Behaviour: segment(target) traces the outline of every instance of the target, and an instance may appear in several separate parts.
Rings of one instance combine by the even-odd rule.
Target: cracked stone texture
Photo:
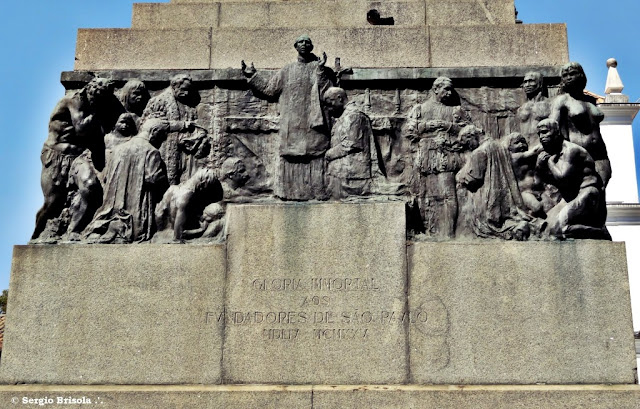
[[[328,66],[332,66],[335,57],[340,57],[342,67],[392,67],[405,66],[412,67],[428,65],[429,41],[423,28],[400,28],[378,27],[376,28],[329,29],[312,29],[306,31],[313,41],[315,54],[320,56],[324,50],[328,56]],[[221,29],[214,32],[212,46],[211,67],[216,68],[239,67],[239,59],[254,63],[257,69],[278,68],[295,61],[297,55],[292,42],[301,34],[299,29]]]
[[[436,67],[485,66],[510,66],[561,65],[569,61],[567,33],[565,24],[525,24],[521,25],[489,25],[461,27],[453,26],[430,27],[430,38],[431,66]]]

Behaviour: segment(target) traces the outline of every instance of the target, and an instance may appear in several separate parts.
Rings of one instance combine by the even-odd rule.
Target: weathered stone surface
[[[7,320],[3,352],[0,368],[2,382],[10,383],[97,384],[142,384],[219,383],[222,340],[222,326],[215,323],[205,324],[206,312],[222,308],[225,252],[223,246],[147,245],[58,245],[54,246],[15,246],[10,286],[10,314]]]
[[[462,408],[485,409],[504,409],[525,408],[529,409],[584,408],[602,409],[619,408],[640,409],[640,389],[636,384],[627,386],[581,386],[577,387],[567,386],[529,386],[525,387],[503,386],[467,386],[463,387],[449,386],[429,386],[387,387],[337,388],[332,391],[314,389],[313,402],[313,409],[335,409],[347,407],[356,407],[382,409],[408,408],[417,409],[458,409]]]
[[[327,384],[332,383],[404,383],[407,379],[406,331],[401,316],[406,307],[405,286],[405,226],[404,205],[401,201],[384,203],[292,205],[239,205],[230,207],[228,218],[228,269],[226,290],[227,298],[223,370],[225,383]]]
[[[415,386],[231,386],[63,386],[20,385],[16,386],[0,386],[0,404],[4,407],[37,406],[37,403],[22,404],[22,399],[52,399],[56,408],[78,408],[78,404],[57,404],[58,397],[90,400],[101,408],[110,409],[202,408],[207,409],[227,408],[232,409],[258,408],[317,409],[350,408],[394,409],[399,408],[426,409],[458,409],[463,408],[486,409],[504,409],[523,408],[540,409],[575,408],[608,409],[613,408],[640,409],[640,389],[639,385],[615,386],[590,385],[586,386]]]
[[[374,8],[383,16],[393,16],[395,26],[425,26],[425,3],[416,1],[394,1],[381,3],[374,6],[367,1],[330,2],[318,1],[296,2],[277,2],[234,2],[186,4],[171,4],[143,3],[134,4],[132,24],[133,28],[262,28],[296,28],[300,29],[315,28],[365,28],[370,27],[366,17],[368,11]]]
[[[213,3],[209,5],[201,4],[176,4],[154,3],[133,3],[132,22],[131,27],[135,29],[189,29],[200,28],[207,29],[218,26],[219,9],[218,4]]]
[[[211,35],[209,29],[157,30],[108,29],[80,29],[77,36],[75,70],[111,69],[209,69],[210,53],[210,41]]]
[[[446,0],[426,0],[426,24],[431,26],[450,25],[475,25],[498,24],[515,24],[514,7],[514,0],[493,0],[488,2],[471,0],[458,0],[454,1]]]
[[[526,384],[635,383],[636,367],[624,244],[587,240],[576,242],[551,242],[417,243],[411,245],[408,252],[409,274],[409,306],[412,311],[425,311],[430,319],[425,327],[410,327],[411,383],[464,384]]]
[[[438,67],[559,65],[568,62],[566,27],[562,24],[533,24],[525,25],[434,26],[426,28],[384,26],[370,26],[366,28],[339,28],[329,29],[317,28],[305,30],[313,40],[316,53],[326,51],[331,59],[341,57],[343,66],[360,67]],[[301,34],[301,28],[212,28],[159,30],[151,29],[101,29],[79,30],[77,46],[75,70],[117,69],[197,69],[238,67],[238,52],[242,59],[255,62],[258,68],[278,68],[289,62],[294,53],[292,41]]]
[[[525,25],[489,25],[461,27],[457,26],[450,26],[430,27],[431,61],[430,66],[438,67],[485,66],[551,65],[559,65],[568,62],[568,48],[566,28],[565,24],[529,24]]]
[[[424,28],[392,28],[379,26],[365,29],[313,29],[305,31],[313,41],[315,54],[321,55],[323,51],[327,53],[330,66],[335,57],[340,57],[342,66],[347,67],[419,67],[428,66],[429,42]],[[301,34],[299,29],[222,29],[213,31],[211,63],[212,68],[239,67],[238,54],[247,62],[253,61],[257,69],[272,68],[279,68],[290,62],[296,53],[293,47],[294,40]]]
[[[373,8],[377,9],[383,17],[394,17],[394,25],[401,27],[424,26],[424,3],[412,1],[394,1],[378,3],[374,5],[367,1],[334,2],[328,3],[311,1],[313,2],[279,2],[268,4],[268,15],[267,26],[274,27],[303,29],[312,27],[327,28],[362,28],[371,27],[367,21],[367,12]],[[225,25],[232,26],[234,17],[233,8],[227,14],[228,20],[221,20],[221,27]],[[260,20],[253,22],[252,27],[260,28]],[[225,4],[221,10],[226,11]]]
[[[366,13],[372,9],[377,9],[382,17],[393,17],[395,26],[410,25],[468,25],[491,24],[515,24],[514,0],[493,0],[489,2],[481,2],[473,0],[416,0],[373,2],[367,1],[341,1],[325,0],[291,1],[272,0],[268,1],[208,0],[175,0],[166,6],[193,5],[201,8],[212,7],[219,7],[231,16],[235,14],[242,15],[250,10],[259,13],[258,18],[248,22],[241,18],[252,27],[266,26],[281,27],[360,27],[367,26]],[[305,14],[304,19],[298,17]],[[238,23],[229,21],[233,25]]]

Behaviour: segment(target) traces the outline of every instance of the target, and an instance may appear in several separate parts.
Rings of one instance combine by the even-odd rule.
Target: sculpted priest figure
[[[323,95],[329,114],[337,118],[332,128],[331,135],[331,147],[326,153],[328,184],[329,193],[333,199],[339,199],[351,196],[360,196],[367,195],[370,191],[371,177],[371,141],[373,133],[369,117],[348,101],[346,93],[342,88],[332,87]]]
[[[335,83],[335,73],[325,66],[327,57],[325,53],[320,59],[312,53],[313,47],[311,39],[305,34],[296,39],[294,46],[298,53],[298,57],[296,61],[287,65],[268,80],[257,75],[253,63],[248,67],[242,61],[242,70],[255,96],[274,102],[278,101],[280,106],[279,155],[280,162],[275,190],[277,196],[285,200],[327,199],[324,177],[324,155],[330,144],[327,117],[322,107],[321,98],[325,91]]]

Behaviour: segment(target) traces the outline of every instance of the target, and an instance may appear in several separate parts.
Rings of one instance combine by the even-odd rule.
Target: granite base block
[[[624,243],[583,240],[570,242],[515,242],[493,241],[466,243],[415,243],[409,247],[409,306],[411,310],[422,311],[429,317],[425,326],[410,326],[411,382],[421,384],[439,383],[456,384],[557,384],[636,383],[636,364]]]
[[[226,318],[223,369],[226,383],[326,384],[339,383],[406,383],[408,368],[405,324],[400,320],[406,301],[405,223],[403,202],[365,204],[267,205],[248,205],[232,206],[229,210],[227,249],[228,260]]]
[[[600,241],[534,242],[479,241],[467,242],[407,242],[403,201],[353,203],[298,203],[229,205],[227,243],[219,245],[65,245],[19,246],[15,248],[0,378],[3,383],[80,384],[271,384],[275,385],[390,384],[528,385],[535,384],[633,384],[636,379],[636,364],[624,244]]]
[[[222,326],[215,323],[205,325],[206,311],[222,309],[225,267],[224,246],[149,245],[78,245],[16,246],[14,251],[4,343],[0,365],[0,377],[3,383],[100,384],[138,384],[221,383]]]

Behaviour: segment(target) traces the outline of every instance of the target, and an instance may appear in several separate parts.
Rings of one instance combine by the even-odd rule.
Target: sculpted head
[[[225,208],[221,203],[217,202],[216,203],[212,203],[205,207],[203,214],[200,219],[205,221],[210,222],[221,219],[225,214]]]
[[[457,122],[455,123],[462,121],[465,117],[465,113],[462,107],[457,107],[453,112],[452,114],[453,122]]]
[[[300,36],[296,39],[294,43],[294,47],[301,56],[305,56],[310,55],[314,47],[311,40],[309,36],[305,34]]]
[[[561,69],[561,86],[564,91],[568,93],[577,92],[582,93],[586,86],[587,82],[586,75],[583,68],[579,63],[575,62],[571,62],[564,65]]]
[[[165,120],[154,118],[147,119],[142,125],[140,133],[148,138],[149,141],[154,147],[159,148],[164,140],[166,139],[169,129],[169,122]]]
[[[521,133],[515,132],[510,134],[506,137],[507,147],[510,152],[515,153],[522,153],[528,151],[528,145],[525,137]]]
[[[192,78],[187,74],[178,74],[171,78],[170,83],[174,95],[177,100],[182,101],[188,98],[192,89]]]
[[[98,104],[106,99],[109,95],[113,93],[114,89],[114,83],[110,79],[95,77],[84,87],[84,89],[87,99],[91,105]]]
[[[543,91],[543,76],[540,72],[534,71],[530,71],[525,74],[522,85],[523,90],[529,99],[533,98],[539,94]]]
[[[480,141],[484,138],[485,133],[484,130],[474,125],[468,125],[460,130],[458,137],[460,146],[464,150],[472,150],[476,149],[479,145]]]
[[[121,90],[121,99],[124,106],[127,111],[141,115],[146,105],[150,98],[150,96],[145,84],[141,81],[137,79],[133,79],[128,81],[127,81]]]
[[[330,115],[337,118],[341,116],[344,111],[345,106],[348,100],[345,90],[341,88],[337,87],[331,87],[324,93],[323,100]]]
[[[447,77],[439,77],[435,79],[432,87],[432,91],[437,101],[438,101],[446,105],[452,105],[453,103],[454,91],[451,79]]]
[[[557,151],[558,147],[562,145],[563,137],[560,132],[558,123],[556,121],[547,118],[540,121],[537,126],[537,130],[538,134],[541,144],[546,151]]]
[[[230,157],[225,160],[222,165],[221,170],[221,175],[222,179],[230,181],[232,185],[236,187],[240,187],[244,185],[248,181],[250,177],[246,170],[244,162],[240,159],[236,157]]]
[[[119,116],[114,128],[121,136],[125,137],[134,136],[137,132],[137,126],[136,115],[131,113],[124,113]]]

